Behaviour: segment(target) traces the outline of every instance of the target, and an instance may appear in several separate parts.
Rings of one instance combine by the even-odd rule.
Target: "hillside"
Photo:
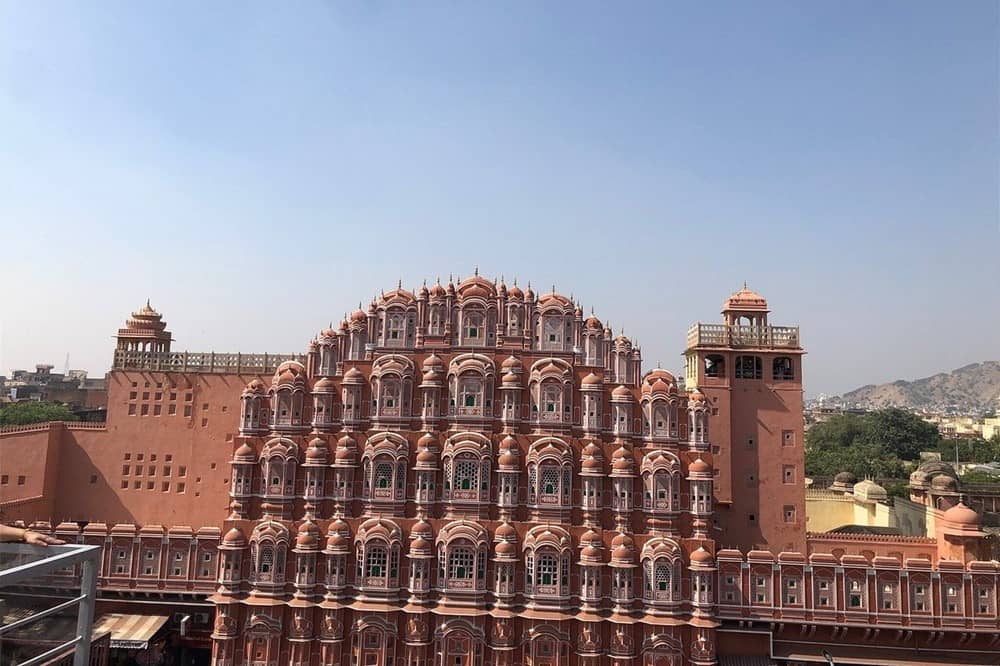
[[[963,411],[982,411],[996,408],[1000,387],[1000,360],[967,365],[948,373],[942,373],[912,381],[898,380],[890,383],[862,386],[833,400],[845,404],[871,408],[894,406],[910,408],[928,408],[941,409],[956,407]]]

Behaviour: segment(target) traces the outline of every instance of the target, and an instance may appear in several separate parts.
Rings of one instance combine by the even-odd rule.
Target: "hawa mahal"
[[[208,655],[215,666],[687,666],[825,663],[824,649],[840,664],[998,664],[998,562],[988,559],[978,513],[957,501],[938,522],[936,538],[808,532],[803,473],[803,350],[798,328],[772,325],[766,300],[745,287],[724,301],[721,323],[693,325],[686,334],[684,378],[643,366],[639,347],[568,298],[489,280],[477,275],[413,292],[397,287],[315,336],[302,355],[176,353],[162,317],[146,303],[117,333],[106,423],[28,425],[0,432],[2,508],[7,522],[19,519],[72,540],[104,546],[100,602],[105,609],[141,613],[184,614],[193,619],[176,640]]]

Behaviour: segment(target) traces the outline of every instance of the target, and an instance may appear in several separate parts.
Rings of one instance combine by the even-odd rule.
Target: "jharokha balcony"
[[[801,340],[798,327],[774,326],[757,326],[696,323],[689,328],[687,335],[687,348],[720,346],[718,347],[781,349],[801,349]]]

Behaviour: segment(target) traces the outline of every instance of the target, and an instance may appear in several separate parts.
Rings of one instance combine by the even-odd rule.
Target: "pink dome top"
[[[943,519],[948,522],[955,524],[975,526],[980,524],[980,518],[978,513],[974,510],[962,503],[960,503],[955,506],[947,510],[943,515]]]

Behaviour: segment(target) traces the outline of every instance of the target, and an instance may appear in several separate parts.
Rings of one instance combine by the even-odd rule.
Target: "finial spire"
[[[150,300],[148,296],[147,298],[146,307],[151,309]]]
[[[743,289],[746,290],[747,290],[747,283],[745,279],[743,282]]]
[[[402,287],[402,283],[401,276],[398,280],[397,287],[399,289],[403,288]]]
[[[479,275],[478,266],[477,264],[474,268],[474,275],[477,276]]]

